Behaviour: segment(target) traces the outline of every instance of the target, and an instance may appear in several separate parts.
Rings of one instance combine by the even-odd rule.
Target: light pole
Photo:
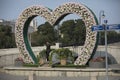
[[[103,24],[102,23],[102,19],[105,17],[104,10],[101,10],[99,13],[99,25]],[[101,33],[99,31],[99,44],[101,44]]]
[[[104,21],[105,26],[104,24],[105,30],[105,47],[106,59],[106,80],[108,80],[108,58],[107,45],[107,22],[109,21],[105,20]]]

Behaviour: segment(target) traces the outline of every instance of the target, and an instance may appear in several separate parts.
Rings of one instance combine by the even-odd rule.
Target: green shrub
[[[50,59],[50,64],[52,64],[52,57],[55,53],[56,54],[59,56],[55,58],[62,60],[60,59],[66,59],[67,61],[68,58],[71,59],[72,63],[74,61],[73,54],[72,56],[72,51],[71,51],[67,48],[59,48],[61,49],[56,49],[50,52],[49,61]]]
[[[46,50],[45,49],[43,50],[39,53],[39,58],[46,58]]]

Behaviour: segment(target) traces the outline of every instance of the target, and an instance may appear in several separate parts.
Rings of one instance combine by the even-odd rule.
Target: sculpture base
[[[101,62],[89,62],[89,67],[92,68],[105,68],[105,61]]]

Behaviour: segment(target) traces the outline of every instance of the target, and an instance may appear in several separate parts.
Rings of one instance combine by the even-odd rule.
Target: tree
[[[84,22],[83,23],[82,19],[77,19],[79,20],[75,20],[76,24],[75,29],[72,31],[74,31],[74,35],[73,40],[74,38],[74,43],[78,44],[79,45],[83,45],[85,40],[86,34],[86,28]]]
[[[74,32],[73,31],[75,27],[75,23],[74,20],[67,20],[69,21],[64,21],[60,27],[60,30],[61,32],[64,36],[61,40],[62,43],[65,44],[69,45],[70,44],[74,42],[72,42],[73,40]]]
[[[35,45],[39,46],[38,45],[41,46],[45,45],[47,41],[48,42],[51,44],[54,44],[56,40],[56,34],[53,26],[51,26],[48,22],[44,22],[46,23],[42,24],[38,27],[38,31],[33,33],[32,36],[32,45],[33,43],[35,44],[32,46],[37,46]],[[35,43],[36,40],[36,45]]]
[[[65,36],[62,38],[61,39],[61,43],[63,43],[63,46],[76,45],[83,45],[84,44],[86,32],[85,31],[85,26],[84,22],[80,19],[76,20],[70,20],[64,21],[60,27],[61,33],[62,34]]]
[[[76,45],[82,46],[84,43],[86,36],[86,28],[84,22],[83,23],[82,19],[79,19],[75,20],[70,20],[64,21],[61,25],[60,23],[58,29],[54,29],[56,28],[52,26],[47,22],[46,21],[43,25],[42,23],[38,28],[38,31],[33,33],[32,34],[32,46],[42,46],[46,44],[46,42],[50,42],[48,43],[53,44],[59,41],[61,43],[62,43],[63,46],[78,46]],[[120,33],[118,33],[114,31],[110,31],[109,33],[108,31],[108,43],[111,43],[120,41]],[[104,32],[102,32],[101,35],[101,42],[103,46],[104,43]]]
[[[12,48],[16,47],[14,34],[12,32],[12,27],[8,25],[0,25],[0,48]]]
[[[118,42],[120,42],[120,33],[118,33],[115,31],[110,31],[108,32],[107,33],[107,42],[108,44]],[[104,32],[101,32],[101,45],[105,45],[105,39],[104,34],[105,36]]]

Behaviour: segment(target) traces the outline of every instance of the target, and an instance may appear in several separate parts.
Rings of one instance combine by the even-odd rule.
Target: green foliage
[[[52,65],[52,67],[56,67],[63,68],[86,68],[88,66],[86,65],[79,65],[69,64],[65,65],[55,64],[57,65]]]
[[[51,65],[52,63],[52,56],[55,54],[59,55],[57,56],[57,60],[58,59],[62,60],[60,59],[66,59],[67,61],[68,57],[73,63],[74,59],[73,55],[72,51],[71,51],[67,48],[59,48],[61,49],[56,49],[51,51],[50,54],[49,58],[50,62]]]
[[[51,26],[48,22],[44,22],[46,23],[42,24],[38,27],[38,31],[33,33],[32,34],[32,39],[31,43],[32,41],[32,46],[42,46],[46,44],[46,42],[49,42],[50,44],[54,44],[56,40],[56,34],[53,26]]]
[[[58,49],[58,52],[57,50],[59,58],[62,59],[69,57],[67,56],[72,56],[72,53],[69,49],[65,48],[61,48],[63,49]]]
[[[58,54],[58,58],[61,59],[67,58],[68,56],[72,56],[72,53],[69,49],[65,48],[59,48],[61,49],[56,49],[52,51],[51,56],[53,53],[57,53]]]
[[[45,61],[46,57],[46,50],[45,49],[43,50],[38,54],[40,55],[37,55],[37,60],[39,64],[40,59],[44,59]]]
[[[54,29],[56,28],[52,26],[47,22],[46,21],[43,25],[42,23],[38,28],[38,31],[33,33],[32,34],[32,46],[41,46],[45,45],[46,42],[49,42],[51,45],[59,41],[61,43],[62,43],[63,48],[65,46],[76,46],[81,45],[81,47],[84,43],[86,36],[86,28],[84,22],[83,23],[82,19],[78,19],[76,20],[71,20],[63,21],[61,25],[60,23],[58,28],[57,26],[58,29]],[[108,32],[108,43],[112,43],[120,41],[120,33],[116,33],[115,31],[112,31]],[[101,34],[101,44],[104,45],[104,32],[100,32]]]
[[[115,31],[110,31],[108,32],[107,33],[107,40],[108,44],[118,42],[120,42],[120,33],[118,33]],[[99,33],[101,34],[101,38],[100,36],[101,40],[101,43],[100,41],[101,45],[102,45],[106,44],[104,43],[105,41],[104,32]]]
[[[86,31],[84,22],[80,19],[76,20],[70,20],[63,22],[61,26],[60,25],[61,34],[65,35],[63,36],[65,37],[61,38],[61,43],[63,43],[63,46],[78,45],[83,45],[85,40]]]
[[[16,47],[14,33],[13,35],[11,26],[5,25],[0,25],[0,48],[12,48]]]
[[[32,46],[41,46],[45,45],[46,42],[48,42],[52,44],[56,43],[58,41],[62,43],[64,45],[62,46],[77,45],[83,45],[85,40],[85,34],[86,34],[85,30],[85,26],[84,22],[80,19],[76,20],[69,20],[65,21],[60,25],[59,26],[59,30],[57,30],[47,22],[46,22],[43,24],[42,24],[38,27],[38,31],[33,33],[32,34],[32,39],[31,43],[32,41]],[[61,37],[58,31],[60,30],[60,33],[63,34],[63,37]]]
[[[39,58],[46,58],[46,50],[45,49],[43,50],[39,53]]]

